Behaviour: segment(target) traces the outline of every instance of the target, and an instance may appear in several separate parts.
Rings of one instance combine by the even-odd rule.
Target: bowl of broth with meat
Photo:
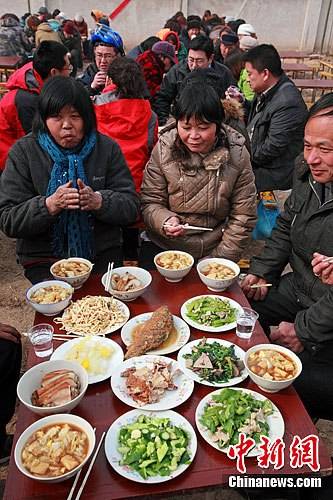
[[[81,469],[87,461],[92,453],[95,445],[95,434],[91,425],[84,419],[76,415],[64,414],[58,414],[45,417],[35,422],[31,425],[22,433],[17,442],[14,453],[15,462],[21,473],[30,478],[43,482],[55,483],[63,481],[71,477]]]
[[[55,279],[64,281],[70,284],[75,290],[81,288],[83,284],[87,281],[90,275],[93,268],[93,264],[88,260],[83,258],[75,257],[73,258],[63,259],[54,263],[51,267],[50,271],[52,275]]]
[[[240,270],[239,265],[230,260],[221,258],[208,258],[201,261],[197,264],[197,272],[202,282],[206,285],[209,290],[220,292],[225,290],[232,285],[233,282],[237,280]]]
[[[290,350],[284,347],[274,344],[259,344],[249,349],[246,353],[244,361],[245,365],[250,377],[263,391],[270,392],[277,392],[291,385],[295,379],[299,376],[302,370],[302,363],[298,356]]]

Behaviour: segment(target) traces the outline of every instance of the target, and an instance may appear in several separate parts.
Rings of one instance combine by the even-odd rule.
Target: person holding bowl
[[[19,261],[24,267],[26,277],[33,283],[49,278],[50,263],[60,258],[83,257],[94,262],[94,272],[105,272],[108,261],[114,261],[116,267],[122,264],[121,243],[121,226],[135,222],[139,211],[139,200],[135,192],[133,180],[119,146],[111,139],[97,132],[93,104],[81,83],[69,78],[58,76],[47,81],[42,90],[32,133],[20,139],[10,150],[5,171],[1,178],[0,191],[0,228],[8,237],[17,238],[17,253]]]
[[[214,88],[209,85],[204,87],[195,80],[184,88],[176,102],[174,113],[176,122],[164,128],[147,164],[141,189],[141,197],[143,214],[147,235],[152,242],[142,244],[141,262],[143,266],[152,266],[152,257],[163,250],[180,250],[188,252],[197,259],[208,256],[221,257],[237,262],[256,222],[256,193],[254,178],[244,137],[233,129],[224,124],[224,111],[220,100]],[[184,228],[185,223],[210,229],[206,231]]]

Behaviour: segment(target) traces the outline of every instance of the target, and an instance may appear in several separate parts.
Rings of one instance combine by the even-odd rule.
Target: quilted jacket
[[[225,124],[221,132],[222,139],[218,141],[214,150],[205,155],[191,153],[180,142],[175,126],[166,127],[153,151],[145,170],[141,193],[143,215],[149,237],[156,244],[165,249],[177,249],[187,251],[197,258],[209,255],[223,257],[237,261],[256,222],[256,192],[251,164],[243,136]],[[182,222],[214,229],[208,232],[187,231],[184,236],[173,238],[166,237],[162,226],[169,217],[177,215]]]

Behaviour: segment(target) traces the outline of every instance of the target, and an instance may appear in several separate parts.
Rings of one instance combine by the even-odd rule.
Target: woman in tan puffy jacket
[[[191,84],[183,90],[175,105],[176,123],[164,129],[146,167],[141,192],[143,215],[149,238],[151,242],[149,260],[144,254],[145,244],[141,261],[148,267],[152,257],[162,249],[176,249],[186,251],[198,258],[209,256],[222,257],[237,261],[256,222],[256,191],[251,164],[244,137],[233,129],[223,124],[224,111],[216,91],[210,86]],[[186,223],[196,226],[201,226],[214,229],[206,232],[184,229],[182,225]]]

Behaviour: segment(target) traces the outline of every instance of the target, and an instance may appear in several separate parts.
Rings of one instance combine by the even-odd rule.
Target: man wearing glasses
[[[235,85],[236,83],[229,69],[224,65],[214,61],[214,48],[212,40],[204,35],[199,35],[190,41],[187,61],[178,64],[172,67],[164,78],[159,91],[156,96],[154,111],[158,114],[159,125],[164,125],[168,119],[171,107],[181,88],[184,78],[191,72],[197,69],[209,68],[212,72],[217,74],[219,78],[219,85],[224,93],[227,88],[231,85]]]
[[[79,79],[87,89],[90,95],[97,95],[101,93],[105,86],[107,77],[107,72],[110,65],[117,57],[124,55],[123,43],[119,34],[115,31],[108,27],[100,24],[90,38],[93,45],[94,61],[88,66],[83,74]]]

